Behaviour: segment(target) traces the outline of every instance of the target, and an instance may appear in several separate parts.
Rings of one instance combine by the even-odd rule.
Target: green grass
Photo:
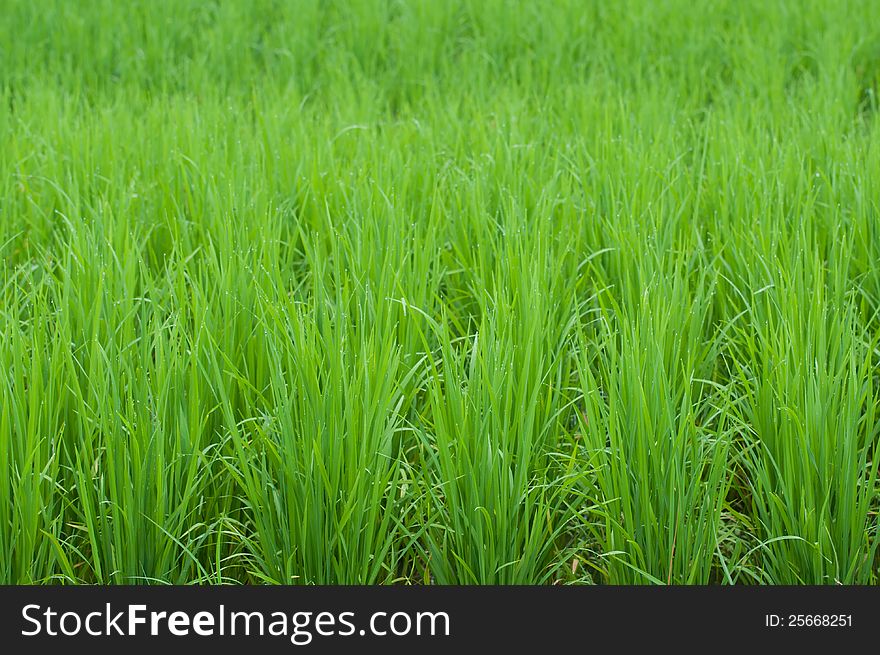
[[[558,1],[410,1],[8,0],[0,13],[0,558],[0,583],[875,584],[880,580],[880,185],[880,5],[872,0]]]

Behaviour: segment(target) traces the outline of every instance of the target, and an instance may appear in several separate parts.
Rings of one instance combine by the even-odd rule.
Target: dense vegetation
[[[402,1],[4,0],[0,20],[0,583],[876,583],[880,575],[877,468],[880,439],[880,88],[880,3],[870,0]]]

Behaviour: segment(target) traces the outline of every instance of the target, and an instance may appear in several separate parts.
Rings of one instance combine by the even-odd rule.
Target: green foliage
[[[214,2],[210,0],[7,0],[0,15],[0,560],[1,583],[440,583],[874,584],[878,582],[878,446],[880,442],[880,124],[877,120],[880,5],[870,0],[539,2],[392,0]]]

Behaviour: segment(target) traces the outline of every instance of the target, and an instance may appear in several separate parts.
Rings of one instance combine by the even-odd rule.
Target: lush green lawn
[[[880,448],[880,3],[873,0],[400,1],[4,0],[0,25],[0,583],[206,583],[876,583],[880,574],[877,471]]]

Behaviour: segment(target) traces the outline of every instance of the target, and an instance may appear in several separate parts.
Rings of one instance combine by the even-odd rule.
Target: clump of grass
[[[689,274],[680,263],[664,275],[645,280],[641,301],[625,307],[608,294],[602,297],[597,334],[581,331],[579,369],[585,404],[580,423],[586,452],[594,454],[600,502],[590,517],[599,548],[594,564],[611,584],[708,584],[717,576],[716,552],[722,506],[729,485],[727,466],[730,437],[728,388],[712,380],[719,332],[711,332],[708,318],[712,292],[711,281],[700,269]]]
[[[558,425],[567,405],[563,389],[571,375],[572,362],[565,352],[577,306],[553,304],[551,298],[566,296],[572,285],[563,272],[565,267],[524,245],[524,240],[511,235],[502,242],[507,252],[497,265],[503,274],[494,277],[499,288],[493,297],[480,296],[481,317],[472,336],[454,338],[445,319],[435,325],[439,345],[430,363],[431,377],[421,430],[426,475],[423,484],[426,503],[424,554],[431,579],[441,584],[539,584],[550,579],[557,567],[561,535],[573,517],[567,502],[576,478],[556,456],[561,448]]]
[[[742,573],[758,581],[785,584],[868,584],[874,580],[876,563],[876,458],[878,438],[876,376],[876,338],[861,330],[839,273],[828,273],[817,258],[798,254],[788,267],[782,268],[773,286],[752,299],[750,330],[738,330],[736,363],[745,431],[744,457],[756,541],[755,559]]]

